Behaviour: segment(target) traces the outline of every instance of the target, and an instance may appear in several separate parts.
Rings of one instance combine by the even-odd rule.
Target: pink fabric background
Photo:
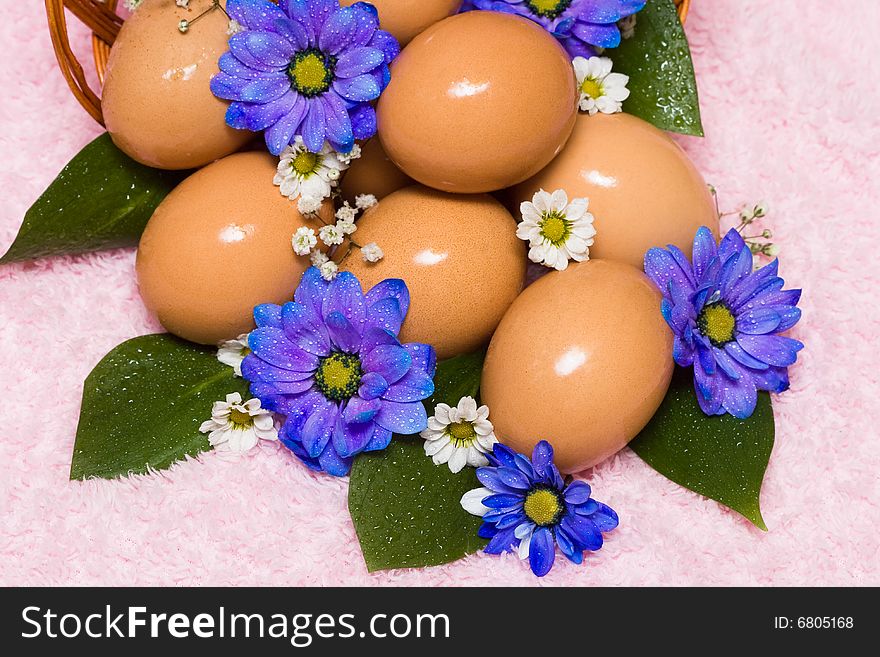
[[[563,561],[540,582],[512,554],[501,558],[478,555],[440,568],[367,574],[346,508],[347,481],[312,474],[284,451],[265,450],[237,460],[210,454],[158,475],[119,481],[67,481],[83,378],[108,350],[127,338],[159,329],[137,297],[132,249],[0,268],[0,585],[188,585],[634,585],[878,585],[878,471],[878,343],[880,308],[876,298],[880,228],[880,78],[876,64],[880,4],[873,0],[832,3],[814,1],[696,0],[687,26],[700,86],[707,138],[681,140],[719,194],[723,209],[765,197],[771,204],[770,222],[782,247],[782,273],[791,287],[804,287],[803,320],[794,333],[808,345],[792,374],[792,390],[776,400],[777,444],[764,485],[763,508],[770,533],[759,532],[739,516],[662,478],[627,450],[586,474],[598,496],[620,512],[622,526],[610,535],[605,548],[578,567]],[[11,243],[25,211],[69,159],[100,131],[72,98],[54,61],[41,2],[11,2],[0,30],[5,60],[0,70],[0,253]],[[76,46],[86,53],[88,37],[79,26],[72,28]]]

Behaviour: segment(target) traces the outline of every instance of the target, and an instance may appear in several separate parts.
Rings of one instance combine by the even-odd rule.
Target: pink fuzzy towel
[[[136,291],[132,249],[0,267],[0,585],[450,585],[879,585],[878,394],[880,307],[876,297],[880,227],[880,81],[877,67],[880,2],[865,0],[845,3],[743,0],[695,0],[687,26],[699,81],[707,138],[680,140],[719,193],[722,209],[765,198],[772,206],[769,221],[782,248],[782,274],[790,287],[803,287],[803,319],[794,334],[807,345],[792,373],[792,390],[774,401],[779,433],[763,490],[763,510],[770,532],[762,533],[739,516],[664,479],[627,450],[586,474],[598,497],[620,512],[621,527],[609,535],[605,548],[579,567],[560,559],[550,575],[538,581],[515,556],[476,555],[442,567],[368,574],[346,508],[347,481],[312,474],[281,447],[230,460],[213,453],[155,476],[116,481],[69,482],[68,475],[83,379],[107,351],[125,339],[160,329],[144,309]],[[74,101],[55,63],[41,2],[16,2],[0,26],[4,54],[0,103],[0,253],[11,243],[26,210],[70,158],[100,130]],[[88,34],[72,24],[73,41],[87,62]]]

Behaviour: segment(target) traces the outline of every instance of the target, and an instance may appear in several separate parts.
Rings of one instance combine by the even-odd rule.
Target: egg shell
[[[674,339],[660,312],[661,295],[641,271],[621,263],[593,260],[570,265],[566,271],[549,273],[530,286],[513,303],[495,332],[485,361],[480,392],[483,403],[488,405],[497,438],[519,452],[530,454],[536,442],[547,439],[554,447],[557,465],[566,473],[580,471],[605,459],[623,448],[649,422],[667,392],[673,371],[672,347]]]
[[[522,289],[527,261],[524,245],[515,237],[515,222],[504,206],[489,195],[461,196],[448,194],[420,186],[413,186],[391,194],[362,216],[354,237],[359,244],[378,243],[386,255],[377,263],[365,263],[354,249],[341,267],[357,275],[365,290],[388,278],[402,278],[410,290],[411,304],[400,334],[401,341],[433,344],[439,359],[473,351],[488,342],[499,321]]]
[[[146,165],[163,169],[188,169],[202,166],[239,149],[253,137],[255,133],[232,129],[225,124],[225,113],[229,104],[213,96],[209,86],[211,77],[218,72],[218,59],[228,48],[228,19],[222,11],[214,10],[203,16],[183,35],[178,29],[180,19],[192,19],[211,5],[211,0],[191,0],[189,9],[178,7],[174,0],[145,0],[124,23],[110,53],[103,92],[102,109],[106,126],[115,144],[130,157]]]
[[[387,154],[401,170],[424,185],[455,193],[484,193],[512,186],[536,174],[560,152],[572,131],[576,116],[577,88],[569,55],[549,33],[532,21],[505,13],[476,11],[453,16],[434,25],[414,39],[392,64],[391,81],[377,105],[378,133]]]
[[[369,4],[373,5],[378,11],[381,29],[389,32],[397,39],[401,46],[405,46],[417,35],[433,24],[456,13],[462,5],[462,0],[369,0]],[[340,6],[350,6],[362,0],[340,0]]]
[[[145,303],[168,331],[185,339],[204,344],[214,344],[253,329],[253,307],[263,303],[283,303],[291,299],[309,260],[295,255],[291,245],[292,234],[302,225],[319,228],[318,222],[304,219],[294,203],[282,196],[272,182],[278,160],[267,153],[249,152],[228,156],[194,173],[165,198],[149,221],[140,241],[136,266],[141,295]],[[321,212],[326,221],[332,218],[333,206],[327,201]]]
[[[510,206],[516,217],[521,201],[530,200],[538,190],[564,189],[570,198],[587,197],[597,233],[590,251],[591,257],[625,262],[641,269],[646,251],[651,248],[674,244],[689,254],[695,233],[700,226],[707,226],[718,236],[719,220],[714,200],[704,179],[684,151],[667,134],[641,119],[625,113],[612,114],[579,115],[574,131],[565,148],[553,162],[536,176],[510,191]]]
[[[376,137],[363,144],[361,157],[353,161],[348,170],[344,173],[340,186],[341,196],[352,204],[358,195],[373,194],[378,200],[402,188],[413,185],[414,181],[396,167],[390,160],[382,147],[381,143]]]

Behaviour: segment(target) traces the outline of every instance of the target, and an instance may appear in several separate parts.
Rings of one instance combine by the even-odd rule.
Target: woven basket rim
[[[103,126],[103,116],[101,110],[99,94],[85,85],[81,67],[70,50],[66,35],[66,23],[63,19],[64,7],[75,1],[76,3],[102,2],[115,14],[119,0],[45,0],[54,45],[59,64],[74,94],[82,105]],[[100,85],[103,84],[112,43],[106,36],[93,31],[92,40],[92,51],[95,68]],[[689,12],[691,0],[676,0],[680,20],[684,23]],[[59,27],[65,32],[63,35],[55,32]],[[56,19],[53,23],[53,12]],[[61,19],[57,20],[59,14]]]

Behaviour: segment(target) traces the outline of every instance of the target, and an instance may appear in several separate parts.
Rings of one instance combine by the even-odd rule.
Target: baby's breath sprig
[[[322,277],[329,281],[336,277],[339,265],[343,264],[355,249],[360,250],[365,262],[374,263],[385,257],[382,249],[374,242],[362,245],[350,237],[358,230],[355,221],[359,213],[375,206],[377,202],[375,195],[359,195],[355,200],[354,208],[346,200],[335,214],[336,223],[329,223],[320,216],[321,201],[307,197],[300,197],[297,208],[305,218],[320,223],[321,227],[316,234],[314,229],[307,227],[300,227],[293,236],[292,244],[295,253],[300,256],[310,256],[312,264],[320,269]],[[332,261],[325,252],[317,249],[318,240],[331,249],[341,245],[346,242],[347,237],[348,248],[338,262]]]
[[[191,19],[183,19],[178,22],[178,31],[182,34],[186,34],[189,30],[191,26],[204,16],[219,9],[228,19],[228,23],[227,34],[232,35],[239,31],[241,27],[238,22],[232,19],[221,4],[219,0],[212,0],[211,5],[201,13]],[[189,4],[190,0],[176,0],[176,6],[183,8],[189,8]],[[136,0],[139,5],[141,0]]]
[[[778,256],[780,249],[778,245],[770,241],[773,237],[773,232],[769,229],[761,229],[755,223],[762,223],[758,220],[765,219],[769,212],[768,204],[763,201],[750,205],[746,205],[735,211],[721,212],[718,205],[717,190],[710,184],[709,189],[715,201],[716,211],[720,219],[727,217],[736,216],[740,222],[735,228],[742,236],[754,256],[765,256],[772,259]],[[749,232],[761,231],[751,235],[745,234],[748,228]],[[762,264],[757,260],[754,267],[759,268]]]

